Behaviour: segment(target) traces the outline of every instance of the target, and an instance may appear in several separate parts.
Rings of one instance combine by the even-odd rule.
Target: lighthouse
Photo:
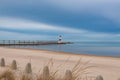
[[[58,43],[62,43],[62,36],[60,35],[58,39]]]

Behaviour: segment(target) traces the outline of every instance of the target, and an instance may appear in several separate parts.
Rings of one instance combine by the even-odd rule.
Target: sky
[[[120,41],[120,0],[0,0],[0,40],[57,40],[59,35],[62,35],[63,39],[63,40],[68,41]]]

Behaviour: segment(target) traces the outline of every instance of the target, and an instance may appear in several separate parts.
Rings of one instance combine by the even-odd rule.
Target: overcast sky
[[[119,41],[120,39],[120,0],[0,0],[0,38],[1,40],[6,39],[22,39],[29,40],[27,39],[42,40],[56,40],[58,37],[58,35],[62,35],[64,40],[74,41],[89,40],[94,41],[98,40],[103,41]]]

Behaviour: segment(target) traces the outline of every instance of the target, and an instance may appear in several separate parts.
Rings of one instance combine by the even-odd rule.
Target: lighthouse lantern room
[[[60,34],[58,41],[58,43],[62,43],[62,36]]]

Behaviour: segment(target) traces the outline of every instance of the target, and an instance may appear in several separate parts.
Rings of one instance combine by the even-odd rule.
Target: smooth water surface
[[[120,42],[77,42],[73,44],[56,45],[47,45],[33,46],[13,46],[11,47],[20,48],[26,48],[39,49],[50,50],[64,52],[69,52],[75,54],[73,53],[82,54],[96,55],[105,56],[109,56],[120,57]]]

